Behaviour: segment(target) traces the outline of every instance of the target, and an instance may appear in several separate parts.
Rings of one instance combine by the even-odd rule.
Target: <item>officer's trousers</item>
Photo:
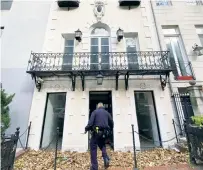
[[[98,170],[97,154],[97,146],[99,147],[102,152],[102,155],[103,159],[107,159],[105,158],[109,159],[109,157],[107,155],[105,143],[105,138],[103,138],[95,134],[93,134],[93,136],[91,138],[90,142],[90,146],[91,162],[91,170]]]

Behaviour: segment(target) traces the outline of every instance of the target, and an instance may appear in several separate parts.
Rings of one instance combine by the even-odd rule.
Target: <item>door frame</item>
[[[160,130],[160,127],[158,119],[157,110],[155,99],[154,91],[152,90],[134,90],[134,101],[136,105],[135,93],[138,92],[150,92],[152,95],[153,104],[154,108],[155,116],[157,126],[158,136],[160,143],[160,147],[164,147],[163,146]],[[136,106],[135,104],[136,118],[137,116]],[[137,121],[137,126],[138,124],[138,119]],[[139,127],[138,125],[138,129],[139,131]]]
[[[93,92],[108,92],[108,96],[110,92],[111,96],[111,103],[112,117],[113,120],[113,101],[112,94],[112,90],[91,90],[93,91],[89,91],[88,96],[89,100],[88,105],[88,123],[89,121],[90,116],[89,118],[90,114],[89,116],[90,112],[90,93]],[[87,137],[88,145],[88,151],[90,149],[90,145],[89,141],[90,141],[89,135],[90,135],[88,131],[88,139]],[[114,128],[113,131],[113,145],[115,143],[114,140]]]
[[[64,93],[65,95],[67,97],[67,92],[47,92],[46,94],[46,98],[44,110],[43,118],[43,122],[41,131],[39,149],[43,148],[42,147],[43,136],[45,123],[46,115],[47,108],[48,104],[49,94],[54,94],[58,93],[56,94]],[[66,107],[66,102],[65,103],[65,109]],[[64,121],[65,119],[65,114],[64,116]],[[66,100],[68,99],[66,97]]]

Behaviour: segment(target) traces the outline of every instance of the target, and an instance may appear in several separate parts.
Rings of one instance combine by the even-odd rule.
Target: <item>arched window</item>
[[[91,69],[99,69],[99,66],[101,66],[101,69],[109,69],[109,52],[110,50],[109,33],[105,28],[99,27],[98,28],[94,28],[91,32],[90,44],[91,60]]]
[[[96,36],[109,36],[109,32],[104,28],[96,28],[92,30],[91,35]]]

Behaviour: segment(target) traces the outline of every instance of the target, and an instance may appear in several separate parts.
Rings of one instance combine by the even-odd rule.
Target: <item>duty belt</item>
[[[103,138],[108,137],[108,135],[109,133],[107,129],[101,128],[97,126],[93,128],[93,133],[97,134],[102,136]]]

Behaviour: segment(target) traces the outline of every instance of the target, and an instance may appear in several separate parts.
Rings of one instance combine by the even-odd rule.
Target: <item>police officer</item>
[[[92,136],[90,141],[90,145],[91,163],[91,169],[89,170],[98,170],[97,153],[97,144],[98,146],[102,152],[102,156],[104,161],[104,164],[105,168],[108,168],[110,159],[109,158],[106,151],[105,140],[108,135],[109,130],[112,129],[113,129],[114,124],[111,116],[109,112],[107,112],[104,108],[103,103],[98,103],[97,108],[97,109],[92,112],[91,116],[87,125],[85,128],[85,133],[91,130],[92,132]]]

